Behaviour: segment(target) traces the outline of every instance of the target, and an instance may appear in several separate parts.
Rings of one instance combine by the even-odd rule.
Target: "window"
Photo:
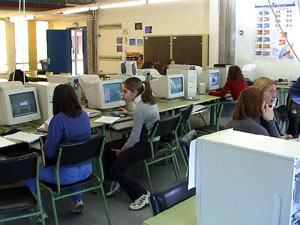
[[[21,21],[16,21],[14,24],[15,37],[15,41],[16,61],[16,69],[20,69],[24,71],[28,71],[29,69],[29,62],[28,43],[28,25],[27,21],[23,21],[19,20]]]
[[[41,65],[39,62],[41,60],[47,59],[47,42],[46,31],[48,28],[48,22],[42,21],[36,21],[36,37],[37,55],[37,68],[42,70]]]
[[[6,28],[5,21],[1,20],[0,21],[0,73],[2,72],[6,72],[8,71],[7,62],[7,55],[6,38]]]

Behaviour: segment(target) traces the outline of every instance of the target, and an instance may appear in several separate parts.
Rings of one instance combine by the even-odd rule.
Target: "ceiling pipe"
[[[66,6],[54,5],[50,5],[38,4],[26,3],[26,7],[39,8],[56,9],[66,8]],[[0,2],[0,6],[6,6],[15,7],[19,7],[19,3],[15,2]]]

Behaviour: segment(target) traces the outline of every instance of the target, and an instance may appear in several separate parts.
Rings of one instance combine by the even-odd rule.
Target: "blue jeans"
[[[92,166],[90,160],[87,163],[79,166],[70,167],[66,167],[62,166],[59,171],[60,177],[60,183],[61,185],[65,185],[75,183],[81,180],[83,180],[89,177],[92,172]],[[56,184],[55,166],[43,167],[41,164],[40,169],[39,180],[54,184]],[[25,184],[30,190],[32,192],[36,193],[36,186],[35,179],[26,179]],[[82,200],[82,193],[71,196],[72,200],[73,201]],[[81,186],[70,189],[70,193],[76,192],[81,190]]]

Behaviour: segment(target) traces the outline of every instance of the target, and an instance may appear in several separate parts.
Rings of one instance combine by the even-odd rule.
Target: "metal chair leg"
[[[58,225],[59,225],[58,218],[57,214],[55,201],[52,195],[51,197],[52,203],[53,213],[55,221],[55,224]]]
[[[104,204],[105,211],[107,220],[107,224],[110,225],[111,225],[111,222],[109,213],[106,200],[105,194],[103,186],[103,184],[101,184],[100,188],[102,196],[102,197]]]
[[[146,171],[149,184],[150,188],[151,193],[153,190],[151,179],[149,170],[148,166],[146,162],[144,162]]]

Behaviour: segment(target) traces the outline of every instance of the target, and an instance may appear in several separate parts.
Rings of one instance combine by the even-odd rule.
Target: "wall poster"
[[[293,53],[285,38],[287,36],[292,46],[293,44],[291,41],[293,33],[295,33],[295,18],[296,6],[295,1],[291,0],[276,0],[270,1],[275,14],[275,17],[274,15],[268,1],[266,0],[256,0],[255,7],[255,17],[256,21],[255,32],[255,38],[254,57],[262,59],[283,60],[293,60],[294,58]],[[279,22],[284,32],[281,32],[278,26]]]

